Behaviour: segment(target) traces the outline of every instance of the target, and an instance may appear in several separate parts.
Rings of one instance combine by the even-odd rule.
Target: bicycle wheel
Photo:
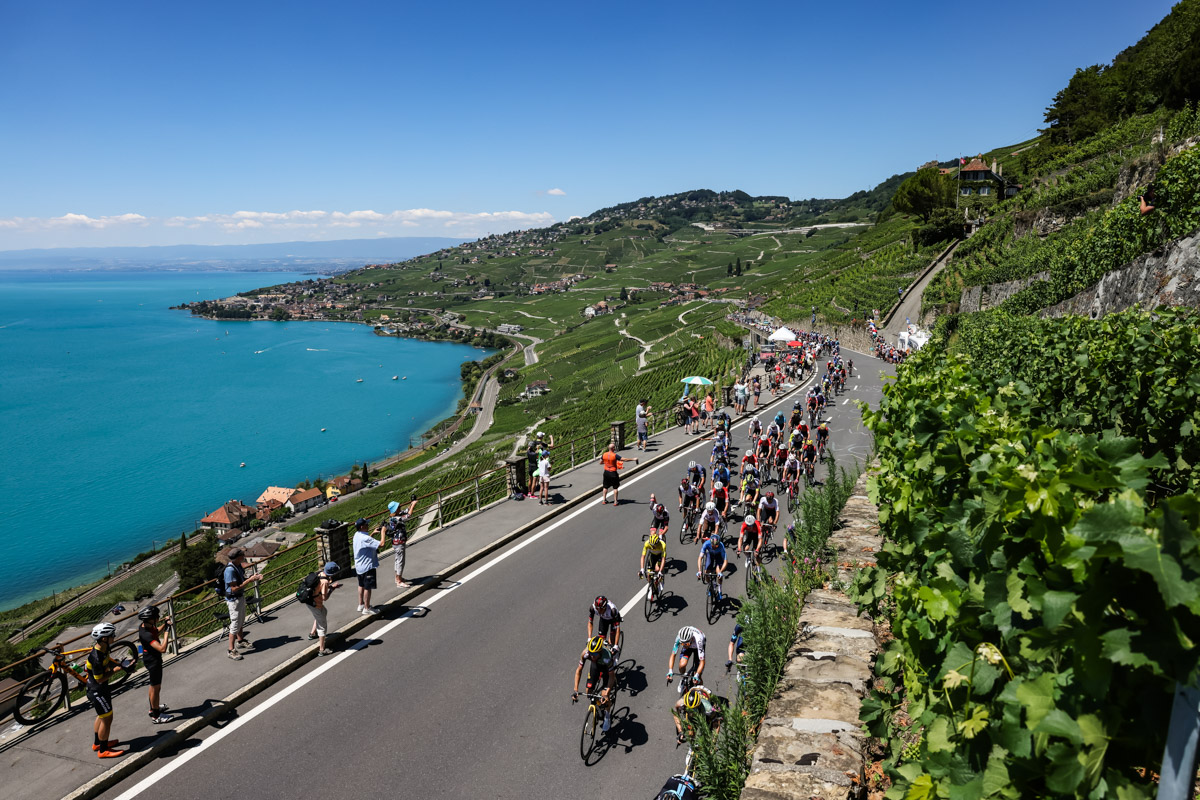
[[[752,554],[746,558],[744,563],[745,581],[746,593],[749,597],[752,593],[753,587],[755,580],[755,569],[753,556]]]
[[[15,719],[23,725],[31,726],[50,716],[58,710],[65,698],[67,689],[66,675],[46,672],[28,679],[20,690],[13,712]]]
[[[583,725],[580,742],[580,751],[581,757],[585,762],[590,756],[595,744],[595,735],[598,722],[598,709],[593,701],[589,706]]]
[[[125,683],[138,668],[138,652],[132,643],[123,641],[114,643],[110,649],[110,657],[119,663],[127,662],[131,665],[127,668],[120,667],[114,671],[109,680],[109,686],[114,689]]]
[[[657,600],[657,590],[654,583],[653,576],[649,580],[649,587],[646,594],[644,602],[644,613],[645,619],[649,622],[653,615]]]
[[[715,620],[717,604],[716,599],[716,591],[715,580],[710,580],[707,587],[705,612],[706,618],[710,624]]]

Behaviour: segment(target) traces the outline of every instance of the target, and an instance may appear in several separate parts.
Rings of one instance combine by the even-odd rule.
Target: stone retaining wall
[[[860,703],[871,682],[873,660],[879,649],[872,619],[859,615],[857,607],[839,587],[849,587],[859,566],[872,565],[881,544],[877,510],[865,495],[866,475],[862,475],[842,514],[843,526],[830,537],[830,546],[836,549],[838,583],[810,592],[806,598],[798,633],[783,674],[761,725],[750,774],[740,798],[744,800],[795,800],[799,798],[859,798],[863,794],[866,740],[859,718]]]

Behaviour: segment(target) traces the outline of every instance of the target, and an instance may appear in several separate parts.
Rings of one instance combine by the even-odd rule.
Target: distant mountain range
[[[301,271],[314,268],[329,272],[340,272],[373,263],[392,263],[460,244],[466,239],[439,237],[389,237],[385,238],[320,241],[301,241],[261,244],[227,245],[185,245],[130,247],[92,247],[33,249],[0,251],[0,270],[92,269],[113,270],[131,270],[166,269],[204,271],[231,269],[243,271]]]

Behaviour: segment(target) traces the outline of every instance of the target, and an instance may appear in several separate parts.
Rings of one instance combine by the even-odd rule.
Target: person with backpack
[[[339,566],[330,560],[319,572],[311,573],[303,579],[296,598],[308,607],[314,619],[312,627],[307,638],[311,640],[318,639],[317,655],[323,657],[331,654],[332,650],[328,649],[326,644],[327,624],[327,610],[324,604],[334,589],[340,588],[342,584],[333,582],[333,576],[339,572]]]
[[[249,585],[261,581],[264,577],[262,573],[247,577],[245,569],[245,554],[241,548],[235,548],[228,553],[229,563],[219,574],[217,584],[217,593],[225,599],[230,618],[228,645],[228,658],[241,661],[243,657],[239,649],[248,649],[252,646],[243,631],[246,609],[244,591]]]
[[[391,501],[388,505],[389,517],[386,524],[392,540],[394,554],[395,572],[395,584],[397,588],[410,588],[413,584],[403,578],[408,534],[406,529],[407,523],[417,504],[417,497],[415,491],[407,508],[402,511],[398,501]]]

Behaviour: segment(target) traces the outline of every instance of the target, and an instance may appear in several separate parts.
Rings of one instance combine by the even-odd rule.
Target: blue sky
[[[1016,0],[1004,4],[860,2],[818,3],[440,3],[435,6],[396,2],[290,3],[0,2],[0,250],[32,247],[257,242],[401,235],[470,236],[541,225],[635,198],[702,187],[801,197],[841,197],[928,160],[981,151],[1034,136],[1045,107],[1078,67],[1108,61],[1170,11],[1166,0]]]

